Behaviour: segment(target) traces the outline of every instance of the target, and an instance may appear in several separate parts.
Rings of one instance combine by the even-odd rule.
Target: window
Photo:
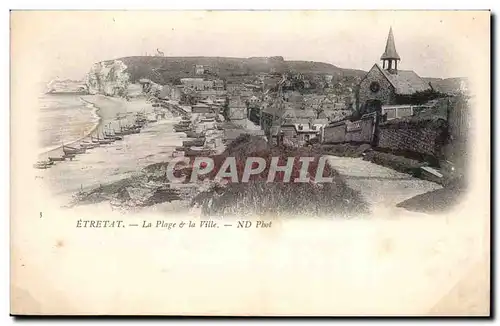
[[[374,81],[369,85],[370,89],[373,93],[377,93],[380,89],[380,84],[378,82]]]

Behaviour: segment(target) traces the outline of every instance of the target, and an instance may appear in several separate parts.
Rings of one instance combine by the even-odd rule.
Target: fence
[[[404,156],[438,165],[444,160],[451,161],[457,168],[463,168],[467,159],[467,140],[470,127],[470,121],[469,98],[463,95],[459,95],[449,99],[444,99],[444,106],[439,107],[402,105],[396,106],[383,106],[381,114],[388,118],[382,122],[382,116],[375,113],[363,115],[361,119],[353,122],[345,120],[329,124],[322,129],[320,136],[320,142],[326,144],[353,143],[368,143],[382,151]],[[446,109],[446,116],[441,113],[441,108]]]
[[[412,105],[392,105],[390,106],[382,106],[382,115],[385,115],[387,120],[389,120],[401,118],[411,116],[417,113],[426,109],[430,109],[432,107],[430,106],[424,106],[420,105],[416,106]]]
[[[321,142],[330,144],[350,142],[355,143],[366,143],[370,144],[374,141],[376,128],[377,116],[376,111],[362,116],[360,120],[351,122],[346,120],[337,122],[326,126],[322,129]]]

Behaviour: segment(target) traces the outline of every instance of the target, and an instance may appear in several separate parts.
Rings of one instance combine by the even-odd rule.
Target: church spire
[[[397,72],[397,63],[400,59],[401,60],[396,50],[393,32],[391,26],[390,28],[386,44],[385,50],[382,56],[381,55],[381,59],[383,62],[383,69],[387,69],[388,71],[392,73]],[[386,61],[387,63],[387,68],[386,65]]]

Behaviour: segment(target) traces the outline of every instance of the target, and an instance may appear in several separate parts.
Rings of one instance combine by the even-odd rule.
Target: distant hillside
[[[459,92],[464,83],[467,84],[467,79],[465,78],[444,78],[446,79],[438,78],[423,78],[425,81],[430,82],[433,88],[438,91],[445,94],[455,94]]]
[[[127,67],[126,72],[130,74],[130,81],[135,82],[142,78],[147,78],[159,84],[173,83],[177,82],[179,78],[192,77],[195,75],[195,65],[202,65],[208,70],[207,74],[224,78],[233,79],[238,77],[243,78],[246,76],[256,75],[260,73],[281,73],[287,71],[291,71],[304,74],[321,74],[332,75],[337,78],[341,76],[364,76],[365,72],[360,70],[346,69],[340,68],[330,64],[320,62],[304,61],[286,61],[281,57],[262,57],[240,58],[218,57],[164,57],[142,56],[119,58],[115,59],[122,61]],[[113,60],[104,62],[109,64]]]

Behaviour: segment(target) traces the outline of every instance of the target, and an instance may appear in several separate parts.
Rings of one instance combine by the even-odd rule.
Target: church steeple
[[[389,31],[389,32],[385,49],[385,51],[381,57],[382,63],[383,61],[383,69],[387,69],[390,73],[397,73],[397,63],[401,60],[396,50],[392,27],[391,27]]]

